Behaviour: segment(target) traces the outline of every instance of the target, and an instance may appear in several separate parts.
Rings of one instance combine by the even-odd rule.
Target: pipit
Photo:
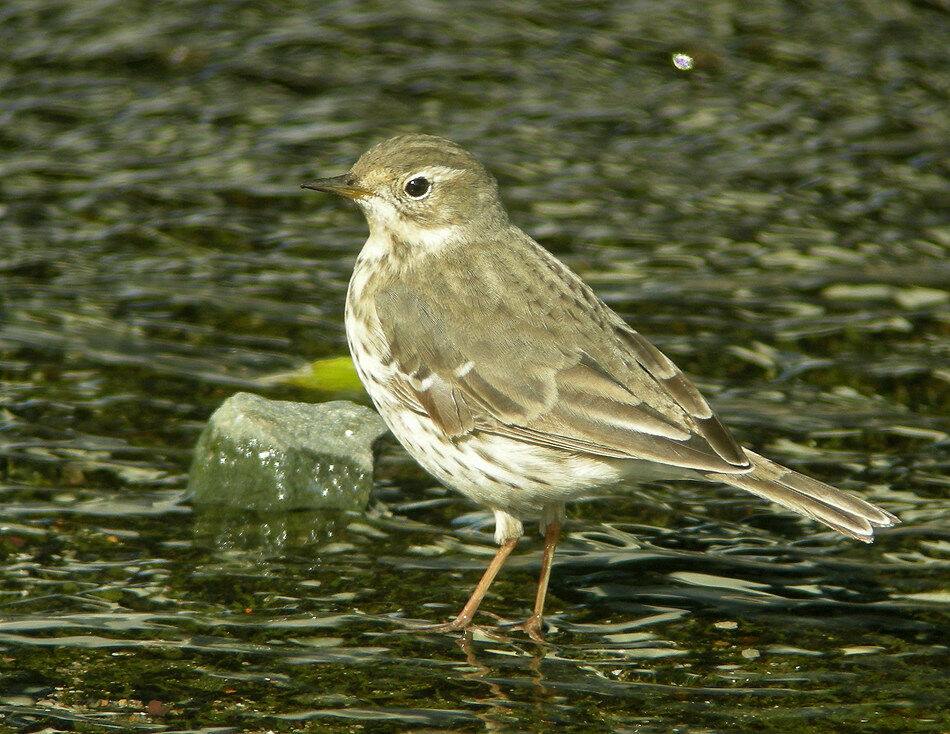
[[[545,540],[534,611],[522,627],[532,638],[541,638],[542,614],[554,550],[564,518],[565,502],[623,482],[686,478],[721,482],[750,492],[868,543],[875,527],[897,524],[897,517],[857,497],[779,465],[739,445],[693,385],[668,358],[610,309],[577,275],[508,220],[495,179],[473,156],[449,140],[427,135],[403,135],[378,144],[361,156],[348,173],[302,185],[355,200],[369,223],[369,235],[357,259],[348,290],[345,312],[346,337],[358,374],[380,414],[410,455],[440,482],[493,511],[498,551],[460,613],[451,622],[431,628],[454,630],[466,629],[494,578],[523,533],[523,519],[537,517]]]

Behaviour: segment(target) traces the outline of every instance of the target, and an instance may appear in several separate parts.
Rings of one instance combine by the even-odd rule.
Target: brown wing
[[[391,387],[409,409],[429,416],[449,437],[458,438],[477,431],[512,437],[526,442],[605,457],[643,459],[685,468],[728,473],[746,471],[751,463],[698,392],[665,356],[614,314],[579,278],[518,230],[523,241],[486,253],[485,249],[461,248],[430,258],[423,270],[411,271],[376,294],[375,303],[396,371]]]

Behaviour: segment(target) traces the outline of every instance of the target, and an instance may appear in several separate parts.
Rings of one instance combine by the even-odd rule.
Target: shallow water
[[[341,730],[890,731],[939,731],[950,727],[947,710],[950,285],[946,140],[950,14],[944,3],[513,3],[506,12],[434,3],[182,3],[9,1],[0,12],[0,723],[3,730]],[[573,506],[552,579],[548,644],[540,648],[483,615],[472,639],[406,631],[402,619],[443,620],[456,612],[493,551],[487,515],[434,485],[392,443],[383,448],[372,505],[366,515],[201,515],[180,502],[193,444],[206,417],[239,388],[304,401],[337,397],[259,385],[260,378],[343,352],[342,303],[347,277],[366,226],[352,208],[297,189],[298,182],[343,171],[368,144],[405,130],[444,134],[475,152],[497,174],[514,220],[584,275],[606,299],[693,376],[740,439],[778,460],[869,497],[905,520],[868,547],[724,488],[667,483]],[[506,619],[524,618],[531,603],[541,548],[530,534],[505,568],[483,608]],[[693,71],[677,71],[670,59],[679,50],[696,58]]]

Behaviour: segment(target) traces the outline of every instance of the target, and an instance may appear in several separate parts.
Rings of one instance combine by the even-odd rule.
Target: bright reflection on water
[[[950,725],[939,702],[947,653],[949,284],[946,180],[948,16],[940,4],[621,3],[518,3],[510,7],[367,3],[7,2],[0,15],[0,498],[0,728],[14,730],[354,729],[708,731],[938,731]],[[366,515],[237,515],[195,512],[179,503],[194,441],[207,416],[232,392],[252,388],[285,400],[330,398],[259,386],[256,379],[345,351],[341,315],[345,283],[365,225],[353,209],[296,189],[315,175],[340,173],[370,142],[410,129],[444,134],[476,152],[498,176],[514,219],[570,264],[694,377],[741,439],[775,458],[870,498],[905,520],[868,547],[721,487],[658,485],[574,505],[551,583],[549,644],[540,648],[500,624],[527,615],[541,555],[537,536],[527,536],[501,575],[470,639],[406,631],[405,619],[444,620],[456,612],[494,550],[488,516],[437,488],[391,444],[383,450],[372,503]],[[675,69],[673,53],[692,58],[691,70]]]

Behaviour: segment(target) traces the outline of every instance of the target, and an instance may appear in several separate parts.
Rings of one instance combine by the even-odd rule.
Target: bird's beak
[[[356,180],[351,174],[344,174],[338,176],[319,179],[311,182],[301,184],[301,188],[330,193],[352,199],[364,199],[372,195],[372,192],[355,186]]]

